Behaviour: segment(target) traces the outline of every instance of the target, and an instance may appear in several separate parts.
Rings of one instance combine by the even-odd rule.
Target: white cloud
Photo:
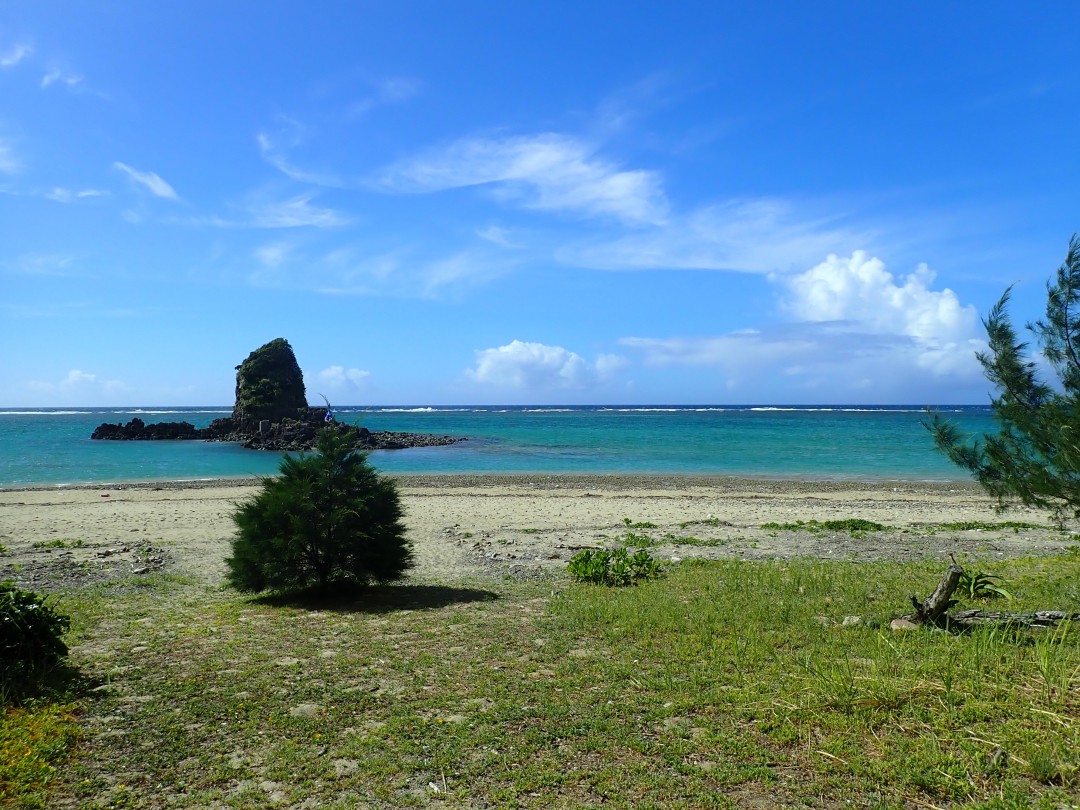
[[[331,391],[357,390],[363,388],[370,375],[370,372],[354,368],[346,368],[340,365],[332,365],[318,372],[317,376],[321,386]]]
[[[591,217],[611,217],[630,224],[660,224],[666,219],[668,206],[658,173],[644,170],[624,170],[595,156],[594,150],[581,141],[554,133],[498,139],[470,138],[457,141],[445,148],[390,167],[381,178],[381,187],[393,191],[419,193],[474,186],[492,185],[499,199],[531,209],[568,212]]]
[[[12,147],[8,142],[0,137],[0,173],[5,174],[16,174],[21,170],[22,164],[16,156]]]
[[[619,343],[642,353],[644,363],[656,366],[695,366],[716,368],[728,390],[785,392],[780,395],[789,399],[793,390],[806,390],[817,401],[911,401],[912,397],[933,397],[933,391],[981,388],[982,373],[974,353],[985,348],[974,306],[962,306],[952,290],[932,290],[934,275],[925,265],[898,281],[880,261],[859,250],[846,259],[831,255],[823,262],[800,274],[769,276],[778,289],[781,310],[796,320],[708,337],[626,337]]]
[[[24,43],[18,43],[6,51],[0,53],[0,68],[7,68],[12,67],[18,64],[33,53],[33,47]]]
[[[78,86],[83,80],[82,76],[65,72],[59,69],[52,69],[41,78],[40,85],[43,89],[55,84],[59,83],[71,88]]]
[[[130,179],[147,189],[155,196],[166,199],[178,200],[179,198],[173,187],[154,172],[140,172],[121,162],[113,162],[113,168],[121,171],[128,175]]]
[[[288,156],[288,151],[301,145],[306,138],[306,130],[299,122],[292,118],[283,117],[279,119],[281,125],[276,132],[260,131],[256,137],[261,155],[270,165],[289,178],[298,182],[330,187],[342,186],[341,179],[329,173],[313,171],[301,168],[293,164]]]
[[[977,369],[973,354],[984,347],[975,307],[961,305],[955,293],[948,288],[937,291],[930,289],[936,275],[924,264],[898,282],[882,262],[862,251],[856,251],[849,259],[830,254],[825,261],[803,273],[776,279],[787,291],[784,307],[800,320],[850,324],[851,331],[875,335],[893,335],[910,338],[913,347],[908,354],[918,365],[934,375],[969,373]]]
[[[70,189],[59,187],[55,187],[41,195],[48,199],[56,202],[65,203],[70,203],[78,200],[106,196],[108,192],[96,189],[85,189],[74,191]]]
[[[72,275],[71,267],[76,259],[72,256],[60,254],[22,254],[13,262],[4,264],[20,275],[44,277],[57,277]]]
[[[556,254],[559,260],[569,265],[612,270],[666,269],[695,269],[766,273],[800,267],[842,246],[850,250],[867,240],[868,235],[850,230],[830,219],[800,216],[789,203],[771,198],[728,202],[701,208],[685,216],[674,218],[662,227],[616,239],[563,248]]]
[[[590,364],[579,355],[562,347],[515,340],[503,346],[476,351],[476,366],[465,373],[476,382],[507,388],[535,390],[562,390],[586,388],[624,367],[622,359],[611,355],[602,355],[595,364]]]
[[[521,249],[523,245],[513,240],[508,230],[499,226],[492,224],[486,228],[476,231],[476,235],[480,238],[502,247],[510,249]]]
[[[292,249],[292,245],[285,242],[276,242],[259,247],[255,251],[256,257],[263,266],[272,269],[276,269],[286,262]]]
[[[50,395],[65,403],[90,405],[98,403],[110,397],[131,393],[132,387],[119,380],[101,380],[96,374],[85,372],[79,369],[71,369],[64,377],[57,382],[29,381],[28,388],[36,393]]]
[[[332,209],[316,207],[311,204],[314,194],[302,194],[287,200],[261,204],[252,210],[252,225],[261,228],[280,228],[309,227],[327,228],[339,227],[348,223],[348,219]]]

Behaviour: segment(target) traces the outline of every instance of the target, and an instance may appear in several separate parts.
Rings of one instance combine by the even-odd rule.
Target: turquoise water
[[[370,460],[381,471],[396,473],[506,473],[689,474],[876,480],[965,480],[967,476],[936,452],[922,422],[927,417],[923,408],[838,406],[829,408],[710,407],[430,408],[335,408],[339,420],[376,429],[466,436],[468,441],[446,447],[373,452]],[[231,411],[227,408],[0,409],[0,487],[257,476],[275,473],[281,454],[246,450],[231,444],[199,442],[128,442],[90,441],[90,433],[102,422],[126,422],[137,415],[145,421],[188,421],[199,427]],[[992,432],[995,424],[987,407],[943,407],[939,411],[972,433]]]

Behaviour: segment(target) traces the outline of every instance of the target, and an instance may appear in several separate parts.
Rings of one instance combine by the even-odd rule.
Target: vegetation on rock
[[[244,424],[251,424],[265,419],[275,423],[287,418],[297,418],[306,413],[308,407],[303,376],[290,344],[283,338],[277,338],[255,350],[237,367],[236,384],[236,398],[232,417]]]
[[[239,532],[232,542],[232,555],[228,560],[228,582],[239,590],[289,592],[312,588],[329,589],[400,579],[412,564],[412,550],[404,535],[403,513],[394,481],[378,475],[346,435],[327,429],[319,434],[316,454],[283,457],[278,478],[265,479],[260,493],[254,499],[239,506],[233,516]]]

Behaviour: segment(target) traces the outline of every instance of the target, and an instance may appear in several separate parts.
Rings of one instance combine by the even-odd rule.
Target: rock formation
[[[308,408],[303,377],[290,344],[283,338],[276,338],[254,351],[237,367],[235,397],[232,417],[244,431],[257,428],[260,422],[266,420],[273,424],[279,423],[286,419],[302,419]]]
[[[367,450],[448,445],[464,439],[455,437],[384,431],[371,431],[366,428],[339,423],[327,419],[327,407],[308,407],[302,374],[290,344],[284,338],[277,338],[252,352],[236,369],[236,400],[231,417],[215,419],[207,428],[196,428],[189,422],[146,423],[136,417],[125,424],[105,423],[97,427],[90,438],[106,440],[196,440],[237,442],[247,448],[281,451],[301,451],[313,449],[320,429],[329,429],[352,435],[356,448]]]

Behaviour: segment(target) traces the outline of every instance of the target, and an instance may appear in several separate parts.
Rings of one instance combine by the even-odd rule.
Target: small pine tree
[[[319,434],[316,454],[294,456],[286,454],[279,467],[280,477],[264,479],[261,493],[239,506],[232,516],[239,532],[232,542],[232,556],[227,560],[229,585],[246,592],[274,591],[287,592],[316,587],[321,589],[399,580],[413,564],[412,550],[404,534],[403,513],[394,481],[379,476],[368,463],[365,454],[353,448],[348,436],[326,428]]]
[[[978,482],[1004,506],[1011,499],[1027,505],[1053,509],[1059,517],[1080,517],[1080,239],[1075,234],[1070,241],[1068,253],[1053,282],[1047,285],[1046,319],[1028,325],[1059,381],[1053,386],[1039,378],[1037,365],[1027,358],[1027,345],[1020,341],[1007,315],[1008,289],[983,322],[988,334],[989,352],[977,355],[988,379],[998,387],[999,395],[992,400],[992,408],[1000,424],[1000,432],[968,443],[955,425],[935,415],[928,425],[938,448],[956,464],[970,471]]]

